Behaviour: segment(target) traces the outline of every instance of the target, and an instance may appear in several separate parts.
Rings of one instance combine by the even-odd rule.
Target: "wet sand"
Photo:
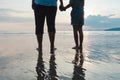
[[[90,48],[89,46],[93,44],[89,44],[92,43],[92,39],[94,38],[94,34],[90,41],[90,37],[86,37],[91,34],[85,34],[83,49],[84,58],[82,58],[79,56],[77,56],[79,53],[77,55],[75,50],[71,49],[74,45],[73,38],[72,34],[57,34],[56,36],[56,40],[55,45],[57,49],[55,52],[55,55],[51,55],[50,53],[48,35],[46,34],[44,35],[43,44],[43,55],[38,55],[38,51],[36,50],[37,46],[37,43],[35,35],[31,34],[0,34],[0,80],[45,80],[51,79],[52,80],[118,80],[120,79],[119,74],[120,76],[120,72],[119,68],[120,68],[119,60],[118,60],[117,64],[114,60],[109,60],[105,59],[105,61],[101,60],[96,57],[91,57],[92,54],[89,54],[91,49],[92,52],[92,46],[90,50]],[[96,52],[93,53],[96,54]],[[120,59],[120,58],[116,58],[118,59]],[[82,68],[81,66],[82,64]]]

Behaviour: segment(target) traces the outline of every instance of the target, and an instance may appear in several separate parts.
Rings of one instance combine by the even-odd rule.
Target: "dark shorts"
[[[71,25],[76,26],[80,26],[84,25],[84,13],[83,9],[75,8],[73,8],[71,12]]]
[[[45,17],[46,19],[48,30],[48,32],[54,32],[55,33],[56,32],[55,25],[55,20],[57,8],[56,6],[49,6],[35,5],[34,9],[35,21],[36,28],[35,31],[36,29],[35,33],[38,34],[43,34],[44,32],[44,27]]]

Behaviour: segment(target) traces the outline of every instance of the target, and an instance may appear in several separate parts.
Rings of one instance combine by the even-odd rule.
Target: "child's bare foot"
[[[72,47],[72,49],[79,49],[77,48],[79,47],[76,46]]]
[[[54,51],[58,49],[56,48],[51,48],[50,53],[53,54],[54,54]]]

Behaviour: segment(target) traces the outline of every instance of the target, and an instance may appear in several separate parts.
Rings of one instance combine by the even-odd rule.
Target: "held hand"
[[[60,5],[59,8],[60,11],[65,11],[66,10],[64,6],[62,5]]]

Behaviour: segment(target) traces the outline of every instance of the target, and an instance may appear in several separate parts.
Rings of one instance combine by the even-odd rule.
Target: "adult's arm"
[[[34,1],[34,0],[32,0],[32,9],[34,9],[34,4],[35,6]]]

